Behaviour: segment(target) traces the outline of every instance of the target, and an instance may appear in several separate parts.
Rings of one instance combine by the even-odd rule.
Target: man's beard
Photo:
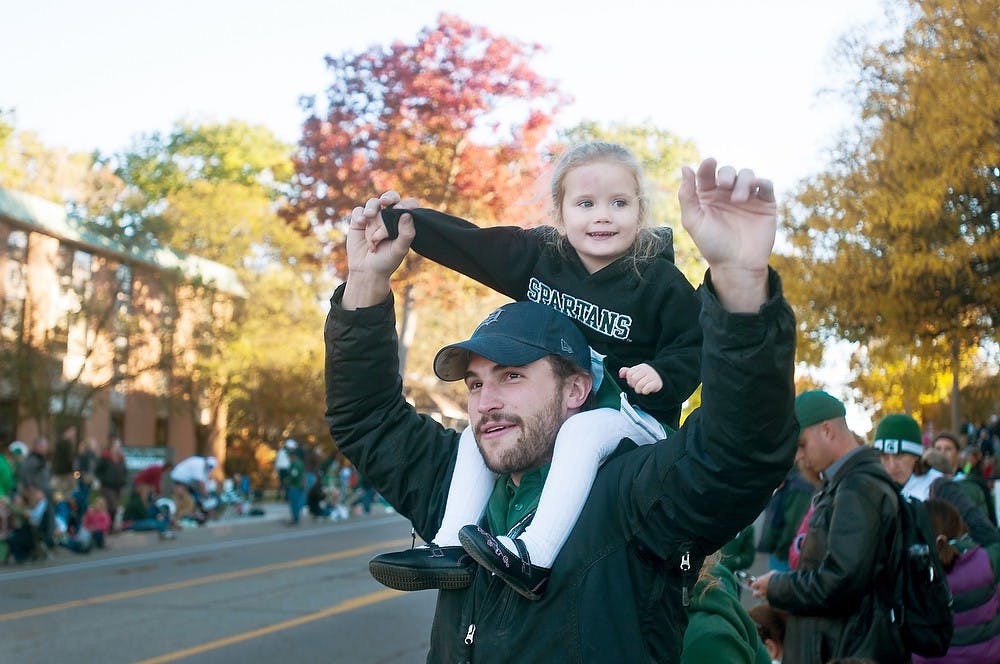
[[[486,466],[493,472],[499,474],[521,473],[541,466],[551,461],[555,438],[562,423],[560,417],[561,389],[557,389],[550,401],[542,407],[527,421],[513,414],[497,413],[481,418],[475,429],[476,442]],[[501,449],[493,448],[485,448],[479,439],[479,432],[482,425],[491,421],[506,421],[521,428],[522,434],[517,440],[515,445]]]

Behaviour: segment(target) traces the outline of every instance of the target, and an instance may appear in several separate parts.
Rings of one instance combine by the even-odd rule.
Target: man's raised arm
[[[752,170],[743,169],[738,172],[731,166],[724,166],[716,171],[717,162],[710,158],[702,162],[696,173],[685,166],[678,196],[681,205],[683,225],[708,263],[715,292],[722,306],[731,313],[756,313],[768,297],[768,261],[774,243],[776,230],[776,207],[773,186],[769,180],[757,178]]]
[[[373,241],[374,233],[382,227],[380,211],[384,208],[394,205],[401,208],[416,208],[416,202],[412,199],[401,201],[398,193],[389,191],[376,198],[369,199],[363,207],[356,207],[351,213],[347,238],[348,276],[341,303],[342,309],[349,310],[376,305],[386,300],[390,293],[390,277],[399,266],[407,252],[415,234],[412,218],[406,214],[400,219],[398,238]]]

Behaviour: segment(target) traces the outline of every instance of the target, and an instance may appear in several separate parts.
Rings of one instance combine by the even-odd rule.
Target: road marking
[[[400,539],[316,556],[213,575],[104,595],[1,614],[0,622],[38,616],[84,606],[89,606],[192,587],[236,579],[268,572],[308,566],[356,556],[376,551],[391,550],[411,544],[411,539]]]
[[[129,564],[178,557],[188,557],[197,553],[214,552],[256,544],[283,541],[291,539],[322,536],[350,531],[369,529],[383,525],[390,521],[399,521],[399,516],[395,517],[374,517],[357,522],[337,524],[331,528],[318,527],[303,531],[290,532],[286,531],[259,536],[191,545],[180,546],[120,555],[114,555],[97,560],[87,560],[28,569],[0,570],[0,583],[36,577],[70,573],[108,567],[119,567]]]
[[[141,661],[135,664],[159,664],[173,661],[231,645],[295,627],[396,597],[407,593],[390,589],[386,589],[381,591],[347,600],[323,610],[254,630],[235,635]]]

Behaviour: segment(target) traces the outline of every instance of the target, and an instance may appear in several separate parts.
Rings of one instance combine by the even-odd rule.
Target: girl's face
[[[562,231],[588,271],[593,274],[626,254],[635,242],[639,229],[639,216],[640,210],[635,176],[629,169],[616,163],[599,161],[574,168],[566,173],[564,181],[564,194],[562,202]]]

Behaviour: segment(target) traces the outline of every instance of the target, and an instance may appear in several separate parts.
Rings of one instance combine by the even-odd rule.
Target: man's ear
[[[575,373],[567,379],[565,394],[567,401],[566,405],[570,409],[577,409],[583,406],[591,392],[593,385],[593,380],[591,374]]]

